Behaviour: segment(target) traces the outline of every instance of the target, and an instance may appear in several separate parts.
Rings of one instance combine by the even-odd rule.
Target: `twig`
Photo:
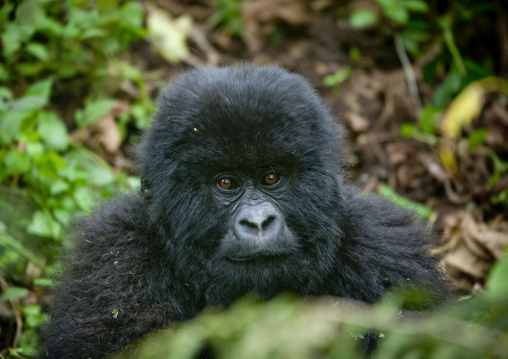
[[[23,326],[23,322],[21,314],[17,308],[19,302],[15,299],[10,299],[9,302],[11,306],[15,319],[16,323],[16,328],[15,335],[12,341],[12,347],[15,348],[18,346],[19,342],[22,332]],[[8,288],[10,287],[9,286],[6,280],[1,276],[0,277],[0,287],[4,293]]]
[[[413,68],[406,53],[403,41],[399,34],[395,34],[394,39],[396,51],[403,67],[410,94],[417,109],[417,113],[420,114],[422,108],[422,104],[421,102],[417,84],[416,79]]]

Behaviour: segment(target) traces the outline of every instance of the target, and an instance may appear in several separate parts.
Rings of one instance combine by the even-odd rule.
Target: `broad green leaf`
[[[441,110],[435,107],[431,106],[425,106],[420,116],[419,120],[419,124],[422,131],[426,133],[432,134],[436,134],[436,130],[437,124],[442,114]]]
[[[406,8],[414,12],[426,13],[429,11],[429,7],[425,1],[419,0],[405,0],[403,3]]]
[[[12,90],[9,88],[5,86],[0,86],[0,99],[12,99],[13,95]],[[1,70],[2,66],[0,63],[0,68]]]
[[[22,35],[19,31],[19,26],[13,23],[7,23],[3,28],[3,32],[1,36],[2,46],[2,51],[5,59],[13,58],[15,53],[21,48],[22,40]]]
[[[38,158],[44,154],[44,147],[42,143],[38,142],[31,142],[26,145],[26,152],[29,157],[34,158]]]
[[[0,63],[0,82],[7,82],[10,76],[9,72],[7,69],[4,65]]]
[[[383,9],[383,12],[386,17],[390,19],[396,23],[400,25],[404,25],[408,22],[409,18],[409,12],[405,9],[401,7],[389,7],[391,8],[387,8]]]
[[[95,203],[95,200],[97,197],[89,187],[86,187],[82,186],[77,188],[74,192],[74,198],[79,207],[85,211],[89,211]]]
[[[17,111],[12,109],[0,115],[0,130],[4,133],[9,137],[11,141],[17,139],[18,139],[21,131],[21,127],[24,119],[28,117],[31,113],[31,111]]]
[[[110,169],[105,166],[103,166],[96,164],[90,163],[85,165],[89,181],[92,185],[103,186],[113,183],[115,178],[113,174]]]
[[[27,62],[23,63],[17,63],[16,67],[20,74],[30,77],[37,75],[41,72],[43,68],[43,64],[40,62]]]
[[[44,177],[55,179],[59,178],[59,170],[65,167],[66,163],[63,159],[58,153],[54,152],[50,152],[43,155],[36,159],[37,167],[39,174]]]
[[[42,97],[38,96],[23,96],[13,102],[12,110],[17,111],[28,111],[41,109],[47,104],[46,100]]]
[[[53,211],[53,214],[58,221],[64,225],[68,225],[70,222],[72,218],[72,215],[70,211],[62,209],[57,209]]]
[[[358,10],[352,14],[349,20],[350,25],[354,28],[361,29],[374,25],[378,20],[378,16],[374,11],[366,10]]]
[[[66,191],[70,188],[69,183],[60,179],[57,179],[51,183],[50,192],[52,195],[56,195],[62,192]]]
[[[487,128],[482,127],[482,128],[475,129],[475,130],[471,132],[467,139],[469,146],[473,148],[478,146],[484,144],[487,136],[488,132]]]
[[[31,223],[27,226],[27,232],[36,235],[43,237],[55,237],[57,234],[60,227],[50,214],[44,211],[38,210],[33,215]]]
[[[5,170],[7,174],[14,175],[19,175],[24,173],[28,171],[30,167],[30,162],[27,156],[23,153],[16,150],[10,150],[6,155],[4,159]]]
[[[115,101],[106,99],[107,100],[102,100],[94,101],[86,105],[84,109],[76,111],[76,121],[81,129],[87,128],[89,126],[110,110],[115,103]]]
[[[36,96],[42,98],[44,101],[44,105],[48,105],[51,96],[52,86],[54,82],[54,78],[50,77],[39,81],[33,84],[25,91],[24,96]]]
[[[25,50],[32,55],[38,59],[42,61],[46,61],[49,59],[50,55],[49,51],[47,49],[44,45],[40,43],[33,42],[26,45]]]
[[[68,147],[69,142],[69,138],[66,126],[58,117],[57,115],[51,112],[43,112],[39,114],[39,118],[37,130],[41,136],[43,140],[50,150],[63,151]]]
[[[508,255],[505,254],[505,256],[497,262],[491,270],[488,276],[487,283],[487,292],[491,300],[507,303],[508,299],[508,280],[507,282],[508,274]]]
[[[1,297],[2,301],[6,301],[10,300],[23,298],[27,296],[29,293],[28,289],[25,288],[12,286],[12,287],[7,288]]]

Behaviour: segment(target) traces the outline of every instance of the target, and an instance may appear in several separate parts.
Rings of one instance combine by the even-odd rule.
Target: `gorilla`
[[[407,286],[418,283],[439,298],[445,291],[436,260],[427,253],[435,238],[427,228],[415,221],[411,212],[372,195],[360,193],[341,177],[344,155],[343,131],[315,91],[303,77],[275,67],[246,65],[240,68],[194,69],[184,73],[163,90],[158,99],[158,109],[151,127],[144,135],[138,148],[137,165],[141,178],[141,188],[138,193],[122,195],[98,208],[93,215],[78,219],[69,231],[72,246],[62,258],[62,272],[55,287],[50,311],[51,319],[42,341],[48,358],[100,358],[114,353],[146,334],[175,322],[187,321],[208,306],[226,307],[238,298],[248,295],[269,299],[282,292],[292,292],[302,297],[334,296],[374,303],[393,285]]]

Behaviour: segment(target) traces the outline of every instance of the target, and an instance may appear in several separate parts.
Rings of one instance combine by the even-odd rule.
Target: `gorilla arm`
[[[72,227],[72,235],[73,247],[67,252],[63,261],[66,265],[60,279],[60,283],[55,292],[51,310],[52,320],[43,337],[43,341],[48,353],[48,358],[101,358],[118,350],[148,332],[166,325],[172,320],[185,320],[182,308],[166,293],[160,293],[170,287],[173,294],[179,292],[179,286],[167,281],[162,283],[161,278],[170,278],[169,274],[165,276],[161,258],[157,258],[156,251],[152,250],[154,243],[142,243],[153,239],[148,230],[142,201],[139,197],[123,196],[110,203],[105,204],[91,217],[80,218]],[[185,297],[184,293],[179,293],[181,299]]]

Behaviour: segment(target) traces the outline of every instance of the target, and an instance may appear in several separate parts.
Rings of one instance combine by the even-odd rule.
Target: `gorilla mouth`
[[[227,259],[233,262],[250,262],[271,259],[278,259],[283,258],[289,256],[289,254],[285,252],[277,253],[276,252],[262,251],[263,252],[259,252],[247,255],[232,255],[226,256]]]

